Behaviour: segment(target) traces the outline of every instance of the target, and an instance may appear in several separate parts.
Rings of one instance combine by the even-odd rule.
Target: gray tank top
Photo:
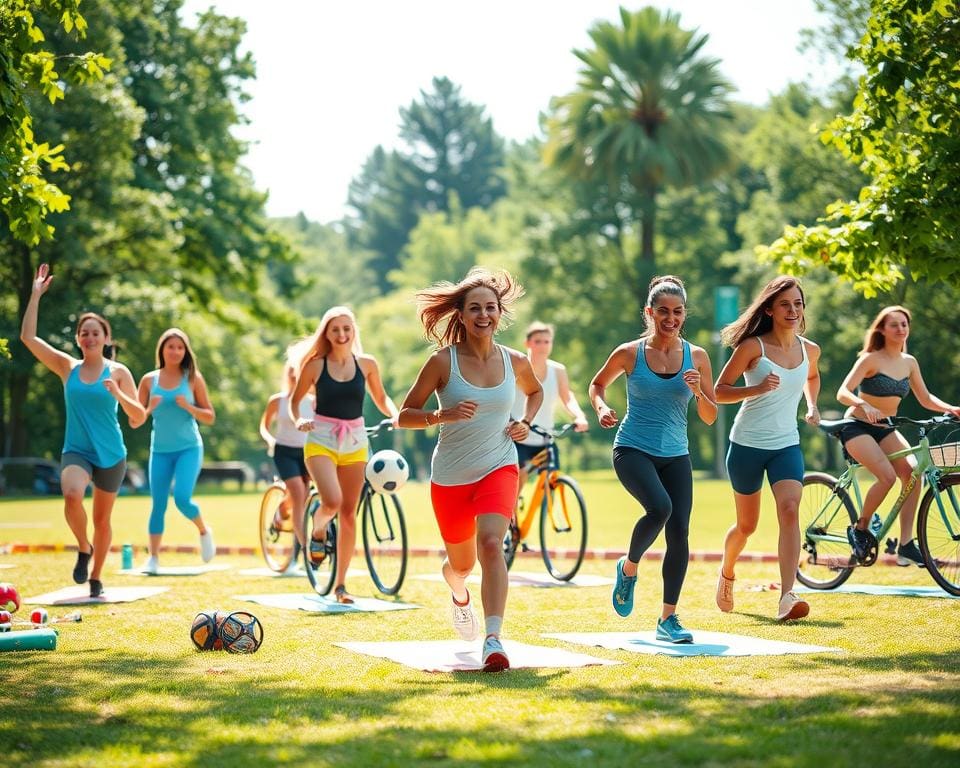
[[[440,424],[438,441],[432,459],[431,480],[438,485],[450,486],[474,483],[501,467],[518,464],[516,447],[506,433],[515,396],[515,377],[509,354],[502,346],[497,345],[503,359],[504,375],[502,383],[492,387],[479,387],[466,381],[459,371],[456,348],[452,344],[449,348],[450,360],[450,374],[448,384],[436,393],[441,408],[449,408],[464,400],[471,400],[477,403],[477,411],[471,420]]]

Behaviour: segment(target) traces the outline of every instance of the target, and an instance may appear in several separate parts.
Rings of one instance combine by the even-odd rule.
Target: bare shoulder
[[[805,337],[799,336],[799,338],[808,356],[813,359],[818,359],[820,354],[820,346],[811,340]]]
[[[688,342],[692,359],[701,362],[705,359],[709,359],[707,354],[704,348]]]
[[[378,364],[376,359],[372,354],[362,353],[356,357],[363,371],[377,368]]]
[[[131,372],[124,364],[117,362],[110,362],[110,377],[118,381],[128,381],[134,384],[134,380]]]

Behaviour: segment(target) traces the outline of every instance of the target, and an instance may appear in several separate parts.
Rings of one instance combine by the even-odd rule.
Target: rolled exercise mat
[[[37,629],[16,631],[0,634],[0,652],[6,651],[29,650],[55,650],[57,642],[57,632],[51,628],[41,628]]]

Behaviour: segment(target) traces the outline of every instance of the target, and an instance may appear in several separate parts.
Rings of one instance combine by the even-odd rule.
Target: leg
[[[342,495],[341,507],[338,520],[337,553],[337,569],[335,588],[345,587],[346,574],[355,549],[356,539],[356,510],[364,480],[365,463],[358,462],[337,467],[337,476]]]
[[[319,540],[324,539],[326,526],[337,514],[341,508],[343,498],[337,474],[337,467],[329,456],[319,455],[307,458],[306,463],[311,477],[320,495],[321,505],[314,517],[313,538]]]
[[[151,512],[148,525],[148,532],[150,536],[150,557],[158,557],[165,525],[165,515],[170,491],[173,480],[177,454],[171,453],[156,453],[151,451],[149,459],[148,470],[152,503]]]
[[[200,534],[204,534],[206,530],[199,507],[193,499],[193,495],[200,472],[203,456],[203,449],[201,445],[177,453],[174,468],[174,502],[180,512],[197,527]]]
[[[99,580],[102,568],[108,554],[112,539],[111,516],[117,492],[107,492],[95,487],[93,497],[94,552],[92,569],[90,575],[90,580]]]
[[[77,542],[79,553],[87,553],[91,552],[91,545],[87,533],[87,517],[83,504],[85,491],[91,480],[91,475],[82,467],[75,465],[68,465],[61,470],[61,487],[64,500],[64,512],[67,523]]]
[[[725,538],[721,571],[724,577],[730,580],[735,580],[735,564],[740,554],[744,549],[749,538],[755,531],[759,520],[761,501],[761,491],[750,494],[743,494],[734,492],[736,515],[736,522],[728,531]]]
[[[662,570],[664,583],[663,590],[663,602],[661,619],[664,620],[675,613],[689,561],[689,524],[692,507],[692,467],[688,455],[668,460],[659,470],[659,477],[666,492],[671,501],[672,512],[666,521],[664,527],[666,546]]]
[[[876,479],[864,498],[860,518],[857,523],[857,528],[861,530],[867,530],[870,520],[881,504],[894,484],[897,476],[896,472],[881,446],[870,435],[860,435],[847,441],[845,445],[846,450],[853,458],[867,469]]]
[[[798,518],[799,506],[802,494],[802,484],[794,480],[781,480],[773,484],[772,488],[776,504],[779,528],[778,549],[781,589],[781,597],[793,589],[801,543]]]
[[[899,514],[900,530],[900,546],[906,545],[914,539],[914,526],[920,494],[920,483],[916,482],[912,490],[904,500]],[[905,488],[912,478],[912,473],[915,466],[915,460],[913,456],[906,456],[891,461],[894,470],[901,483],[901,487]],[[882,439],[879,446],[886,455],[910,447],[909,443],[896,431]]]
[[[637,565],[643,554],[657,537],[672,513],[672,503],[658,475],[652,458],[640,451],[632,449],[616,448],[614,452],[614,467],[621,484],[641,504],[646,514],[637,521],[632,534],[628,555],[622,566],[623,574],[629,578],[636,577]]]
[[[302,534],[304,511],[307,495],[307,485],[304,478],[298,476],[285,479],[284,482],[292,507],[292,514],[295,536],[302,547],[303,545]]]
[[[508,517],[498,514],[483,513],[477,516],[477,527],[476,550],[482,572],[481,595],[485,616],[502,618],[504,614],[508,589],[508,573],[503,555],[502,542],[510,521]],[[500,631],[492,633],[498,635]]]

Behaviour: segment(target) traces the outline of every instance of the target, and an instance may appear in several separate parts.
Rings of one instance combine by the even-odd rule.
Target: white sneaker
[[[150,575],[157,575],[159,566],[158,564],[158,556],[150,556],[141,570],[142,573]]]
[[[200,535],[201,556],[204,563],[208,562],[213,559],[216,553],[216,549],[213,537],[213,532],[211,526],[206,525],[205,533]]]
[[[779,602],[777,620],[782,621],[794,620],[806,617],[809,613],[809,604],[801,598],[797,597],[793,592],[788,592],[782,596]]]
[[[468,601],[466,605],[459,605],[451,597],[452,612],[452,620],[454,628],[462,639],[468,641],[474,641],[479,635],[479,622],[477,617],[473,610],[472,601],[470,601],[468,592]]]

